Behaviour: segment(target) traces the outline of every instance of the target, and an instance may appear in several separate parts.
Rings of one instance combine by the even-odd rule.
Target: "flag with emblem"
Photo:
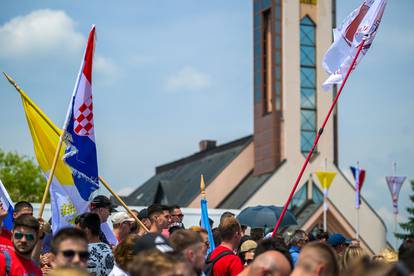
[[[358,57],[354,66],[353,70],[370,48],[377,32],[388,0],[364,0],[360,6],[356,9],[344,20],[340,26],[333,31],[334,41],[324,57],[323,64],[324,69],[329,75],[328,79],[323,83],[323,87],[326,91],[334,84],[341,85],[358,51],[358,48],[363,40],[364,44],[361,53]]]
[[[87,201],[93,191],[97,189],[99,184],[96,148],[95,142],[93,113],[92,90],[92,67],[94,50],[95,36],[95,26],[93,26],[88,39],[87,46],[84,57],[81,64],[80,70],[69,106],[65,126],[65,133],[64,137],[67,147],[63,158],[67,164],[71,167],[74,181],[77,188],[82,198]]]
[[[403,184],[406,178],[405,176],[386,176],[386,181],[390,191],[392,199],[393,207],[393,212],[394,214],[398,214],[398,200],[400,191]]]

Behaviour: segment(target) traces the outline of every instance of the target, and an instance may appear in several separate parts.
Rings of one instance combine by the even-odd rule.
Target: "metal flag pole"
[[[359,180],[360,170],[359,161],[357,161],[357,167],[355,176],[356,188],[356,211],[357,215],[356,228],[356,240],[360,241],[359,240],[360,226],[360,185]]]
[[[323,203],[323,229],[325,233],[327,230],[327,208],[328,210],[327,201],[328,191],[327,187],[328,183],[327,184],[328,180],[325,176],[323,185],[324,183],[323,196],[324,194]],[[325,171],[327,171],[327,158],[325,158]]]
[[[359,46],[356,54],[352,62],[342,83],[333,101],[326,117],[315,138],[313,145],[306,158],[293,187],[276,224],[272,233],[272,237],[274,237],[280,225],[289,205],[291,201],[304,172],[315,149],[316,145],[317,145],[326,125],[329,118],[332,112],[338,101],[344,86],[348,78],[354,67],[358,57],[360,53],[364,46],[365,40],[363,40]]]
[[[394,249],[397,250],[397,245],[398,239],[395,235],[396,232],[397,234],[397,230],[398,224],[397,226],[398,220],[398,212],[393,212],[394,214],[394,241],[395,245]],[[396,174],[396,170],[397,164],[395,160],[393,163],[393,175],[395,178]]]

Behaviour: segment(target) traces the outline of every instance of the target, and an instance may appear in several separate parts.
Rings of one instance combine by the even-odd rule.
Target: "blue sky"
[[[252,51],[252,1],[165,1],[123,1],[119,2],[85,1],[6,1],[0,13],[0,69],[9,73],[58,126],[62,125],[81,59],[84,46],[91,24],[97,25],[97,44],[93,77],[95,124],[100,173],[118,191],[125,194],[153,175],[155,166],[192,154],[198,150],[198,140],[209,138],[223,143],[252,133],[253,114]],[[348,166],[358,161],[368,171],[363,190],[365,196],[392,228],[391,201],[383,175],[392,174],[392,161],[398,162],[397,173],[413,178],[414,98],[411,80],[414,73],[414,24],[411,18],[414,0],[389,1],[375,44],[351,77],[340,100],[339,119],[340,167],[349,175]],[[0,147],[5,150],[15,151],[33,157],[33,147],[18,95],[5,80],[0,80]],[[359,0],[337,0],[338,23],[359,4]],[[400,196],[400,210],[408,205],[409,184],[405,183]],[[407,217],[403,210],[400,217]]]

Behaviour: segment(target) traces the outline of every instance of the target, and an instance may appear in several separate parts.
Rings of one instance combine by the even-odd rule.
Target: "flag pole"
[[[48,193],[53,177],[56,167],[59,156],[59,154],[61,150],[63,142],[63,136],[65,132],[63,131],[59,136],[59,142],[52,162],[52,166],[47,181],[45,189],[40,206],[38,214],[38,218],[42,218],[43,213]],[[13,79],[4,72],[3,73],[8,81],[12,84],[22,97],[23,97],[27,100],[28,99],[26,95],[25,94]],[[43,117],[42,111],[38,113]],[[31,103],[30,99],[28,102]]]
[[[349,76],[353,69],[357,59],[360,53],[364,46],[365,40],[363,40],[359,46],[356,54],[341,85],[337,93],[325,119],[321,127],[318,132],[311,149],[309,152],[296,180],[294,185],[286,202],[283,209],[281,214],[273,230],[272,237],[274,237],[280,225],[290,203],[296,190],[300,180],[307,166],[315,148],[321,136],[329,118],[332,112],[338,101],[344,86]]]
[[[100,181],[111,194],[118,200],[125,209],[137,222],[148,234],[149,230],[144,224],[143,224],[141,220],[138,219],[138,218],[131,210],[121,198],[113,191],[105,180],[100,176],[99,175],[99,179]]]
[[[393,210],[394,216],[394,236],[395,250],[397,249],[397,245],[398,239],[395,235],[396,232],[397,234],[397,230],[398,224],[397,226],[398,218],[398,210],[397,208],[397,212]],[[397,164],[395,160],[393,163],[393,175],[395,178],[396,174],[396,170]]]
[[[22,98],[35,109],[35,110],[42,118],[53,130],[59,138],[63,137],[63,131],[56,127],[50,120],[33,102],[24,92],[18,85],[14,79],[10,77],[7,73],[3,72],[3,73],[6,78],[15,88]],[[121,204],[136,221],[143,227],[145,231],[150,232],[145,226],[126,205],[113,190],[109,187],[108,183],[100,176],[99,177],[100,181],[108,190]],[[46,187],[45,192],[42,199],[42,203],[45,202],[50,187]],[[41,204],[39,211],[39,217],[41,217],[43,213],[45,204]],[[58,146],[62,146],[61,142],[64,139],[60,139]],[[56,158],[56,153],[54,158]],[[60,150],[56,152],[60,152]]]
[[[360,207],[360,194],[359,196],[360,190],[360,185],[359,180],[360,170],[359,161],[357,161],[357,170],[355,170],[359,173],[356,173],[356,194],[356,210],[357,214],[356,229],[356,240],[359,241],[359,229],[360,215],[359,211]]]
[[[328,231],[327,230],[327,207],[328,209],[327,203],[328,189],[326,188],[328,184],[327,182],[328,180],[325,176],[324,183],[324,187],[325,187],[323,191],[324,196],[323,201],[323,221],[324,232]],[[325,158],[325,171],[327,171],[327,158]]]

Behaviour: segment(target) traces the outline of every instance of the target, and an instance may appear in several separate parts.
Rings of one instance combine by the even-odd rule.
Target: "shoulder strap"
[[[233,255],[235,254],[231,251],[226,251],[222,252],[216,256],[216,257],[211,260],[209,260],[205,263],[212,263],[214,265],[218,260],[227,255]]]
[[[8,276],[11,269],[11,257],[8,251],[6,250],[5,250],[1,252],[4,256],[5,257],[6,269],[5,267],[6,276]]]

